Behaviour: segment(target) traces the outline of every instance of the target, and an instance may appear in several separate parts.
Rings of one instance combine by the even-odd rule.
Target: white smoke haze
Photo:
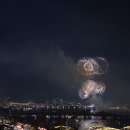
[[[94,112],[102,111],[107,110],[110,104],[108,102],[104,102],[103,98],[102,97],[97,95],[93,95],[89,100],[91,104],[93,104],[96,108],[96,110]]]
[[[80,130],[86,130],[90,127],[103,126],[105,125],[105,122],[102,120],[96,120],[96,122],[95,124],[95,120],[91,120],[93,119],[89,120],[85,120],[82,122],[81,123],[79,128],[77,129]]]
[[[2,94],[8,95],[17,95],[17,89],[26,95],[28,95],[23,97],[27,97],[29,95],[34,96],[34,94],[39,92],[39,94],[42,98],[42,94],[41,90],[43,90],[44,95],[48,93],[48,97],[49,96],[49,92],[44,93],[45,90],[46,92],[46,87],[44,84],[44,80],[46,80],[52,84],[54,84],[54,85],[51,90],[51,87],[50,90],[50,96],[52,92],[52,90],[55,90],[53,94],[56,95],[55,91],[57,91],[59,86],[59,92],[60,90],[64,91],[64,95],[68,96],[69,98],[71,94],[77,95],[76,90],[79,86],[79,76],[77,72],[76,64],[73,59],[72,57],[68,56],[60,49],[53,49],[43,50],[34,48],[32,49],[23,49],[18,52],[6,52],[0,51],[1,56],[3,57],[0,57],[0,62],[5,66],[10,67],[9,72],[7,68],[5,71],[8,71],[10,77],[16,77],[19,79],[34,79],[28,82],[26,80],[23,87],[18,89],[20,83],[17,83],[16,87],[12,87],[10,84],[6,87],[5,88],[1,87],[1,90]],[[41,82],[37,83],[35,83],[35,78],[36,80],[37,79]],[[25,90],[27,89],[31,90],[30,94]],[[57,96],[57,98],[59,94],[58,92]],[[14,83],[15,85],[15,80]],[[34,82],[35,84],[32,83]],[[62,96],[62,91],[61,94]]]
[[[59,96],[57,92],[58,89],[64,91],[60,94],[65,96],[72,97],[77,96],[76,99],[80,99],[78,96],[78,90],[82,86],[81,83],[87,79],[85,78],[80,76],[80,75],[77,71],[77,63],[72,56],[68,55],[61,49],[51,49],[43,50],[39,48],[23,48],[17,52],[0,50],[1,75],[0,88],[0,96],[11,96],[15,98],[21,97],[23,98],[32,97],[36,98],[39,96],[38,100],[39,99],[43,99],[45,94],[46,95],[49,93],[55,97],[57,94],[57,98]],[[106,85],[106,90],[104,94],[106,97],[106,99],[112,101],[110,102],[128,103],[130,102],[128,96],[129,98],[129,92],[130,90],[129,83],[128,79],[129,75],[126,75],[123,80],[121,77],[123,73],[122,71],[128,72],[126,71],[130,68],[127,67],[123,69],[125,70],[121,70],[122,66],[116,65],[118,64],[111,63],[114,70],[110,69],[110,73],[107,74],[109,75],[105,75],[106,79],[105,83]],[[97,109],[102,110],[108,103],[104,102],[104,100],[102,96],[98,95],[94,95],[94,98],[92,95],[90,99],[86,99],[90,101],[88,102],[94,103],[97,107]],[[46,80],[49,82],[54,85],[50,86],[50,88],[46,89],[48,86],[43,82]],[[17,92],[20,91],[20,93]],[[124,90],[129,90],[127,91]]]
[[[4,63],[5,64],[13,64],[13,63],[18,65],[18,67],[14,67],[12,71],[13,73],[21,75],[27,74],[30,72],[40,76],[41,75],[48,79],[48,80],[53,81],[61,85],[65,86],[71,84],[72,86],[71,82],[75,82],[79,80],[77,80],[78,74],[76,71],[76,65],[71,57],[65,55],[63,51],[61,49],[55,50],[49,50],[43,51],[39,49],[34,49],[36,50],[31,49],[33,50],[22,50],[22,51],[15,54],[10,53],[0,52],[3,57],[1,57],[0,62]]]
[[[39,66],[40,71],[42,70],[46,78],[51,81],[55,82],[62,86],[67,87],[75,85],[75,84],[78,80],[77,79],[77,75],[78,77],[76,70],[76,66],[72,58],[68,56],[66,56],[62,50],[57,51],[59,52],[51,51],[44,54],[43,53],[43,57],[41,57],[40,64],[36,61],[34,65],[34,67],[37,66],[35,67]]]

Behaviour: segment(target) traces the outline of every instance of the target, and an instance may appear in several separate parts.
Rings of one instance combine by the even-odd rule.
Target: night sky
[[[0,97],[3,98],[8,96],[13,100],[30,100],[41,101],[50,98],[57,98],[57,97],[69,100],[81,101],[78,95],[78,90],[80,87],[81,79],[76,70],[76,64],[81,57],[90,57],[101,56],[106,58],[109,62],[109,73],[100,78],[107,86],[106,92],[102,96],[104,100],[106,100],[121,103],[130,103],[130,1],[121,0],[123,1],[106,0],[98,1],[100,0],[72,1],[70,0],[69,2],[61,0],[59,1],[54,0],[50,1],[48,0],[36,1],[32,0],[20,1],[8,1],[0,2]]]

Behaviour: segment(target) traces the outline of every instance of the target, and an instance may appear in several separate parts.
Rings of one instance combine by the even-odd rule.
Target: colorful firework
[[[83,84],[82,88],[80,88],[79,92],[79,96],[82,100],[83,99],[89,98],[90,95],[98,94],[102,94],[105,90],[105,86],[102,82],[98,82],[91,80],[86,80]]]
[[[101,75],[107,72],[108,70],[108,63],[106,59],[102,57],[89,58],[85,57],[87,58],[83,58],[80,60],[79,61],[77,65],[78,69],[78,71],[81,75],[89,77],[97,75]]]

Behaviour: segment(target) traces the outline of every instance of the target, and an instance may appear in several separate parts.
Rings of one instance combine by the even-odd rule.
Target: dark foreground
[[[19,130],[38,130],[36,129],[44,130],[49,129],[47,130],[56,129],[73,129],[77,130],[78,129],[83,130],[81,129],[86,129],[85,127],[95,126],[94,127],[95,130],[97,126],[101,126],[103,127],[99,129],[105,129],[107,128],[102,126],[104,126],[116,128],[120,129],[126,126],[129,126],[130,124],[130,113],[129,111],[115,110],[111,110],[96,112],[90,112],[92,111],[88,109],[86,110],[74,110],[76,109],[70,110],[56,110],[32,111],[33,110],[29,111],[14,110],[7,108],[1,108],[0,111],[0,130],[1,130],[6,128],[10,130],[12,129]],[[21,127],[21,129],[20,128],[18,129],[17,127]]]

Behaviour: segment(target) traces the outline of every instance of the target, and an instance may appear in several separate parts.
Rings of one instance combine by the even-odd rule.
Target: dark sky
[[[101,56],[106,58],[110,63],[109,73],[102,78],[107,87],[106,91],[103,95],[105,99],[122,103],[129,103],[130,101],[130,50],[130,1],[101,0],[71,1],[67,2],[62,0],[58,1],[54,0],[50,1],[46,0],[38,1],[31,0],[21,1],[6,1],[0,2],[0,98],[7,96],[14,100],[43,100],[49,98],[54,98],[58,97],[66,99],[76,100],[80,100],[78,96],[78,90],[80,87],[80,79],[76,71],[76,64],[79,58]]]

